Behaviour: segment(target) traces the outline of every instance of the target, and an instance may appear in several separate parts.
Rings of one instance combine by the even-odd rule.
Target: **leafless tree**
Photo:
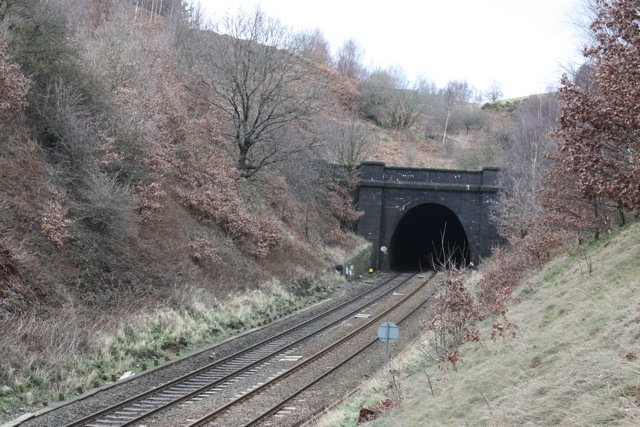
[[[267,15],[257,7],[249,12],[240,10],[235,14],[227,14],[213,27],[214,33],[197,33],[201,38],[197,55],[192,55],[192,71],[199,80],[188,88],[200,98],[218,109],[226,119],[225,135],[234,142],[237,149],[237,167],[244,177],[251,177],[267,165],[287,159],[293,153],[307,150],[315,142],[315,138],[301,138],[293,143],[285,136],[291,128],[303,125],[320,106],[316,80],[302,55],[304,45],[298,37],[278,20]]]
[[[422,98],[419,86],[411,84],[408,80],[404,71],[399,68],[392,68],[385,70],[377,70],[370,73],[359,85],[361,96],[359,110],[367,118],[384,127],[396,129],[407,129],[414,124],[421,111]]]
[[[456,81],[450,81],[445,88],[440,91],[443,103],[445,115],[442,144],[445,145],[450,122],[455,108],[462,103],[469,102],[472,98],[475,90],[465,81],[454,80]]]
[[[365,70],[362,62],[364,58],[364,50],[352,39],[348,39],[338,51],[336,63],[336,68],[340,73],[349,78],[357,80],[363,77]]]
[[[550,135],[557,125],[557,119],[560,109],[560,104],[553,95],[536,95],[530,97],[519,106],[514,114],[515,123],[515,130],[512,142],[506,151],[506,167],[502,170],[500,185],[502,190],[501,195],[499,222],[502,235],[525,237],[532,226],[542,218],[543,212],[540,199],[539,192],[544,182],[544,176],[551,163],[546,154],[555,151],[556,140]]]
[[[502,98],[504,94],[503,89],[502,83],[496,80],[493,80],[487,90],[483,93],[483,97],[489,102],[495,102]]]
[[[348,172],[354,171],[359,164],[372,154],[373,147],[372,132],[366,125],[359,121],[353,116],[349,120],[339,123],[326,121],[321,127],[319,134],[323,144],[327,160],[333,164],[339,166]]]
[[[318,28],[312,31],[307,31],[297,34],[300,38],[301,48],[301,54],[312,61],[319,64],[329,66],[332,64],[331,52],[329,44],[324,35]]]

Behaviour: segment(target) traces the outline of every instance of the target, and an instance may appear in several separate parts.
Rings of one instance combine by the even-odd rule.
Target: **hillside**
[[[446,166],[455,162],[425,130],[425,119],[436,122],[440,119],[422,110],[412,129],[382,128],[358,113],[359,83],[337,71],[330,58],[319,61],[305,48],[314,45],[282,29],[278,43],[268,37],[262,16],[240,15],[233,20],[257,19],[258,34],[249,45],[243,37],[226,37],[207,28],[187,2],[40,0],[17,0],[0,4],[0,311],[0,422],[106,383],[112,375],[165,359],[271,320],[324,297],[346,281],[333,271],[368,245],[350,231],[359,213],[352,204],[350,189],[338,184],[330,163],[347,175],[364,159],[416,166]],[[235,87],[224,84],[245,72],[253,76],[244,83],[257,85],[245,90],[247,122],[234,129]],[[262,135],[236,139],[238,132],[263,117],[277,117],[246,134]],[[230,52],[243,53],[247,61],[236,63]],[[450,131],[452,142],[458,138],[459,125]]]
[[[430,335],[426,334],[392,363],[390,370],[369,381],[343,404],[320,420],[317,426],[524,426],[606,426],[636,426],[640,423],[640,245],[640,223],[636,223],[573,254],[557,256],[516,290],[515,295],[522,300],[510,307],[508,318],[517,325],[517,334],[493,342],[486,338],[480,343],[465,344],[462,348],[463,360],[454,370],[438,370],[428,356]],[[381,410],[380,417],[374,421],[358,424],[355,420],[361,407]],[[481,326],[483,337],[490,336],[492,319]]]
[[[263,15],[259,8],[229,16],[214,25],[203,21],[196,8],[181,0],[14,0],[0,5],[0,317],[0,421],[77,395],[139,365],[160,363],[188,350],[264,323],[327,296],[346,282],[334,269],[364,249],[368,243],[351,232],[360,213],[352,201],[361,161],[375,160],[396,166],[476,169],[486,166],[504,166],[497,215],[506,218],[499,226],[514,249],[524,242],[524,252],[516,251],[512,271],[522,272],[557,250],[557,243],[591,238],[593,231],[603,233],[625,219],[625,207],[597,199],[594,207],[580,195],[557,192],[562,210],[570,199],[578,202],[548,222],[539,188],[573,189],[559,180],[553,187],[544,180],[557,142],[549,133],[556,128],[560,105],[554,94],[534,95],[514,102],[477,105],[478,91],[463,81],[451,81],[442,89],[427,81],[411,85],[397,68],[369,70],[356,63],[357,74],[345,73],[321,34],[298,33]],[[490,284],[502,296],[504,283]]]
[[[338,123],[356,97],[355,83],[332,71],[285,53],[282,57],[302,61],[292,64],[326,84],[317,96],[323,112],[301,126],[297,122],[266,139],[290,155],[248,179],[237,169],[237,150],[220,109],[193,93],[199,81],[189,60],[189,42],[202,42],[201,52],[226,39],[199,29],[183,1],[165,2],[163,11],[154,10],[155,2],[109,1],[105,2],[20,0],[0,5],[0,321],[0,422],[107,382],[111,376],[145,362],[157,363],[183,352],[277,318],[327,295],[345,281],[332,270],[366,245],[335,215],[347,199],[328,187],[332,177],[323,175],[324,153],[320,148],[297,151],[324,118],[333,115]],[[265,143],[260,148],[266,162],[275,153]]]

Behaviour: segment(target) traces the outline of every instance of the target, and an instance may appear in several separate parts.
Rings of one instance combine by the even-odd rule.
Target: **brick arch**
[[[356,198],[359,208],[365,212],[356,225],[356,232],[371,242],[374,248],[372,264],[377,269],[387,270],[391,268],[392,256],[389,252],[380,252],[381,247],[391,248],[393,236],[403,217],[410,211],[421,205],[443,206],[454,214],[468,239],[468,260],[477,263],[484,257],[489,256],[492,245],[498,240],[496,228],[490,219],[491,206],[495,202],[498,190],[497,183],[498,168],[486,168],[480,171],[386,167],[384,163],[376,162],[365,162],[360,167],[361,179]]]

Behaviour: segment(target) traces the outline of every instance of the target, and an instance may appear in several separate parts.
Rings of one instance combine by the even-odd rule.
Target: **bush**
[[[73,184],[83,180],[87,173],[95,171],[97,167],[96,157],[98,144],[97,129],[85,96],[72,84],[58,80],[47,85],[42,98],[35,106],[38,122],[38,128],[41,140],[57,168],[58,175],[66,182]]]
[[[52,81],[64,76],[69,81],[77,80],[79,76],[79,69],[72,59],[76,53],[69,42],[67,21],[63,13],[55,2],[32,0],[15,0],[2,3],[3,10],[0,15],[0,29],[4,30],[10,53],[21,68],[22,72],[30,78],[35,90],[31,93],[37,97],[41,90]]]
[[[91,176],[84,192],[84,199],[75,205],[74,212],[78,220],[93,230],[105,233],[118,234],[127,234],[132,222],[131,216],[132,208],[129,188],[119,184],[115,178],[107,176],[100,173]]]
[[[186,206],[194,208],[202,220],[211,221],[226,231],[227,235],[236,242],[244,252],[258,258],[262,258],[268,255],[271,249],[279,246],[282,240],[280,227],[277,221],[271,218],[264,218],[249,211],[239,194],[241,175],[239,171],[225,162],[224,157],[217,149],[200,145],[196,143],[189,150],[185,150],[184,154],[189,156],[184,163],[179,165],[179,175],[186,187],[179,192],[183,202]]]
[[[8,55],[6,43],[0,38],[0,119],[6,120],[25,108],[27,104],[26,97],[26,79],[20,72],[16,64],[12,63]]]

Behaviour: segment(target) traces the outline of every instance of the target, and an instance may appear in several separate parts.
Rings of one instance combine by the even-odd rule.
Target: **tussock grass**
[[[328,246],[322,246],[322,254],[324,258],[335,263],[341,262],[345,262],[360,253],[366,250],[370,243],[362,237],[352,233],[345,233],[345,240],[342,245]]]
[[[495,342],[485,340],[482,344],[465,344],[462,349],[464,363],[458,365],[457,370],[441,371],[419,350],[425,339],[408,349],[392,369],[398,369],[402,392],[400,408],[368,424],[372,426],[544,426],[559,425],[601,426],[605,425],[628,426],[640,425],[640,244],[640,224],[633,224],[608,240],[596,242],[584,251],[556,258],[520,288],[521,302],[511,307],[508,318],[519,326],[516,336]],[[390,394],[384,387],[391,379],[390,371],[381,372],[379,379],[366,384],[343,404],[317,422],[317,426],[354,426],[361,406],[374,406]],[[484,338],[489,335],[491,321],[481,324]],[[585,263],[592,262],[591,274]]]
[[[45,402],[50,403],[58,400],[61,395],[67,398],[96,386],[110,382],[113,374],[117,378],[126,371],[141,372],[144,363],[148,369],[168,358],[173,358],[209,343],[219,341],[235,333],[261,325],[301,308],[310,301],[309,295],[298,295],[276,280],[272,280],[257,289],[219,299],[210,290],[198,287],[174,289],[171,297],[173,305],[156,308],[147,307],[144,312],[105,317],[100,324],[90,323],[88,315],[72,305],[66,307],[54,318],[44,320],[24,317],[3,320],[0,325],[3,332],[0,336],[0,423],[20,413],[41,408]],[[328,289],[333,283],[324,283],[319,288]]]

